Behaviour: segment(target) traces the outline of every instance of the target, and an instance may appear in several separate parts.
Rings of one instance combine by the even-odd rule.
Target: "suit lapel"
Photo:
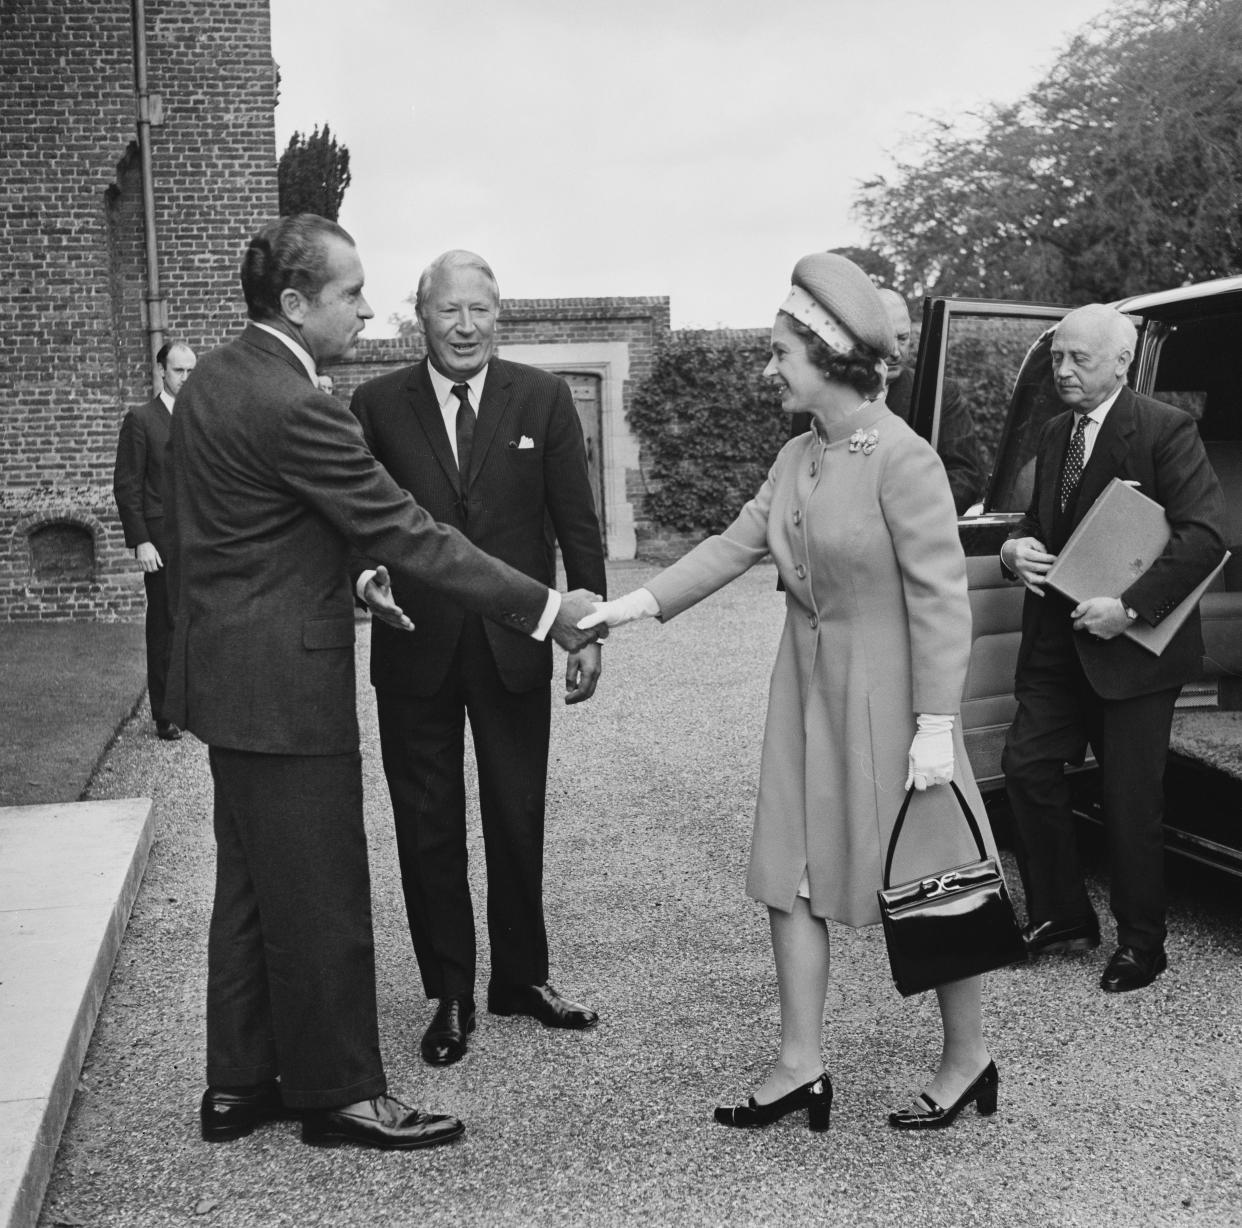
[[[426,438],[432,452],[455,488],[459,482],[459,475],[452,448],[439,404],[427,370],[427,359],[412,368],[406,383],[406,393],[409,398],[413,419]]]
[[[472,482],[479,472],[483,462],[498,436],[502,434],[501,427],[509,415],[512,390],[512,377],[506,364],[501,360],[493,359],[489,367],[479,408],[469,478]]]

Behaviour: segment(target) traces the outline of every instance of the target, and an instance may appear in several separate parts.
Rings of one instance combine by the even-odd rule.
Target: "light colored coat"
[[[804,870],[808,873],[812,913],[857,926],[875,923],[886,845],[901,802],[916,713],[958,713],[970,654],[971,624],[964,557],[946,473],[934,450],[882,404],[869,403],[823,438],[815,429],[784,446],[763,486],[724,533],[706,540],[648,584],[665,620],[674,617],[771,554],[786,588],[786,620],[772,675],[747,891],[753,898],[783,911],[792,908]],[[895,883],[973,860],[975,848],[950,788],[940,786],[914,798],[893,869]],[[995,852],[958,726],[954,732],[955,776]],[[854,433],[875,446],[850,448]]]

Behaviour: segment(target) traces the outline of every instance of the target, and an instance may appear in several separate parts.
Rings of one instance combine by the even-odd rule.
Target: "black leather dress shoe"
[[[504,1016],[525,1015],[535,1018],[548,1027],[580,1030],[594,1027],[598,1022],[598,1014],[590,1009],[562,998],[550,984],[512,986],[490,985],[488,995],[488,1009],[490,1013]]]
[[[180,740],[182,736],[182,731],[176,724],[168,721],[158,720],[156,724],[158,738],[162,740],[173,741]]]
[[[1114,954],[1107,965],[1101,979],[1101,988],[1107,992],[1124,992],[1144,988],[1153,982],[1157,976],[1167,968],[1167,957],[1163,947],[1152,949],[1144,949],[1122,946]]]
[[[1037,925],[1029,925],[1022,931],[1029,959],[1033,961],[1046,954],[1076,953],[1099,947],[1100,935],[1098,919],[1092,915],[1077,921],[1050,921]]]
[[[433,1146],[452,1141],[464,1133],[464,1125],[459,1119],[447,1115],[424,1113],[409,1107],[393,1097],[385,1095],[360,1104],[334,1109],[305,1110],[303,1114],[303,1143],[319,1146],[334,1146],[350,1143],[386,1150],[408,1150]]]
[[[200,1108],[201,1137],[208,1142],[229,1141],[250,1134],[260,1122],[295,1116],[295,1111],[284,1106],[278,1082],[274,1080],[249,1087],[225,1088],[208,1087],[203,1096]]]
[[[452,1064],[460,1060],[466,1053],[468,1033],[472,1032],[476,1025],[475,1003],[473,997],[446,997],[440,1001],[420,1044],[421,1055],[427,1063],[440,1066]]]

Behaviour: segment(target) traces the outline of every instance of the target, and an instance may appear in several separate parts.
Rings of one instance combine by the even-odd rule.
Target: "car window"
[[[1229,440],[1242,438],[1242,313],[1229,313],[1169,322],[1149,321],[1145,340],[1155,366],[1150,386],[1150,395],[1179,407],[1198,421],[1205,439]]]
[[[1035,460],[1040,436],[1046,423],[1065,409],[1055,390],[1050,352],[1053,328],[1044,328],[1034,340],[1018,368],[1011,390],[1000,448],[993,467],[986,502],[989,511],[1006,512],[1024,512],[1029,505],[1033,489]]]
[[[980,487],[985,512],[1025,512],[1033,482],[1033,460],[1039,431],[1062,408],[1051,383],[1047,335],[1065,310],[1061,308],[978,300],[929,299],[925,302],[916,383],[916,429],[939,446],[954,403],[961,402],[973,431],[982,479]]]
[[[971,316],[951,316],[949,323],[949,339],[944,370],[945,389],[956,387],[973,420],[983,472],[994,476],[1001,435],[1010,414],[1016,377],[1028,360],[1033,346],[1047,328],[1047,321],[1011,317]],[[1024,439],[1031,429],[1037,430],[1049,415],[1040,412],[1043,403],[1028,398],[1027,412],[1020,416],[1014,427]],[[1024,370],[1028,380],[1034,382],[1038,371],[1038,388],[1051,387],[1047,380],[1047,358],[1039,366]],[[994,498],[988,500],[989,506],[996,506]],[[999,510],[1010,510],[1007,504]]]

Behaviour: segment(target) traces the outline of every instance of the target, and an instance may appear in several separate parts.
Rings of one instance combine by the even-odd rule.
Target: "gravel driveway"
[[[236,1143],[208,1147],[197,1139],[197,1102],[202,1090],[205,945],[213,872],[207,752],[194,738],[164,745],[138,720],[123,730],[88,796],[155,798],[157,838],[88,1057],[39,1225],[54,1225],[534,1225],[1088,1225],[1237,1225],[1242,1222],[1242,908],[1236,883],[1201,870],[1173,870],[1169,971],[1145,992],[1108,996],[1096,984],[1110,950],[995,974],[985,989],[986,1030],[1001,1074],[1000,1112],[987,1120],[968,1110],[949,1131],[915,1137],[890,1131],[884,1115],[915,1092],[938,1060],[938,1027],[933,997],[902,1000],[891,986],[880,931],[833,928],[834,970],[824,1042],[838,1096],[830,1133],[813,1136],[798,1117],[759,1132],[729,1132],[711,1122],[712,1105],[744,1098],[775,1056],[779,1020],[765,914],[742,892],[767,682],[783,616],[773,568],[764,565],[666,628],[650,622],[613,633],[596,698],[554,714],[545,887],[554,985],[600,1010],[601,1027],[588,1034],[549,1032],[530,1020],[481,1016],[466,1060],[442,1071],[423,1066],[416,1047],[428,1015],[408,939],[360,628],[360,685],[383,1046],[393,1091],[416,1104],[457,1112],[469,1127],[463,1142],[420,1155],[313,1149],[300,1144],[296,1123],[275,1123]],[[619,594],[654,572],[642,564],[612,564],[609,581]],[[477,911],[483,894],[476,816],[472,849]]]

